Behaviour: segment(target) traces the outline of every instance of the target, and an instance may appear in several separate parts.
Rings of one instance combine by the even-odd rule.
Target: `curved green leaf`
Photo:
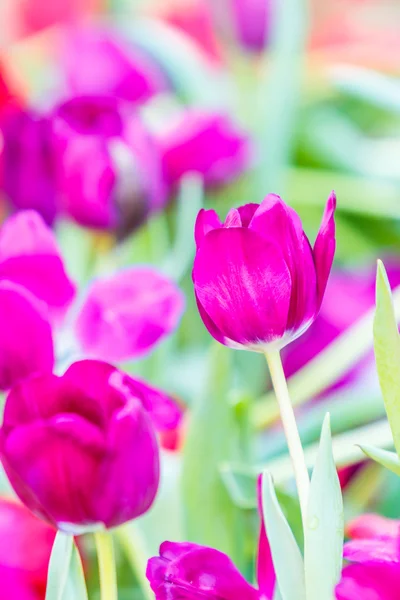
[[[55,538],[51,554],[49,565],[46,592],[45,600],[62,600],[66,586],[71,562],[73,546],[73,536],[58,532]]]
[[[373,460],[399,476],[400,476],[400,459],[396,453],[385,450],[368,445],[360,445],[361,450],[365,453],[367,457]]]

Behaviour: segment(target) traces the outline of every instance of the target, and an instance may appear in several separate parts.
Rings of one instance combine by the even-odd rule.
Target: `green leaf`
[[[385,406],[397,453],[400,457],[400,340],[390,286],[383,263],[378,260],[376,287],[376,308],[374,322],[374,344],[375,356],[379,380]]]
[[[228,394],[231,383],[231,365],[232,352],[220,345],[213,344],[207,371],[206,385],[194,403],[184,448],[182,481],[183,491],[183,503],[185,511],[186,538],[194,542],[214,547],[228,554],[241,567],[245,558],[243,554],[244,518],[241,512],[231,499],[222,481],[220,470],[221,463],[232,459],[237,449],[238,433],[235,421],[235,408],[228,401]]]
[[[306,597],[303,560],[298,546],[277,499],[271,475],[267,472],[265,472],[262,479],[262,505],[264,518],[278,584],[282,600],[305,600]]]
[[[331,600],[334,596],[334,588],[340,577],[342,566],[344,528],[343,505],[340,485],[333,456],[329,414],[327,414],[323,424],[319,449],[311,481],[310,492],[307,510],[307,521],[305,531],[305,574],[307,594],[307,600]]]
[[[361,445],[360,448],[365,453],[367,457],[373,460],[396,474],[400,477],[400,459],[396,453],[385,450],[368,445]]]
[[[78,549],[75,543],[73,545],[72,554],[66,589],[63,595],[63,600],[88,600],[88,596],[83,567],[81,557]]]
[[[73,546],[73,536],[58,532],[55,538],[51,554],[49,565],[46,592],[45,600],[62,600],[67,582],[71,562]]]

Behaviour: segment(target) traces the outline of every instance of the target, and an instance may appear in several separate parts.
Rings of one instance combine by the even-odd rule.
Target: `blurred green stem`
[[[113,543],[111,534],[108,531],[102,530],[94,533],[98,557],[98,561],[100,581],[101,600],[117,600],[118,598],[116,570]]]
[[[265,354],[279,407],[282,422],[287,442],[295,477],[299,498],[302,515],[303,525],[305,526],[306,520],[308,499],[310,483],[307,467],[294,413],[289,394],[283,369],[279,351],[265,352]]]
[[[154,595],[150,588],[149,583],[146,577],[146,569],[148,557],[144,547],[143,535],[138,525],[133,523],[117,528],[116,534],[117,538],[125,553],[127,559],[137,579],[144,597],[148,600],[154,600]]]
[[[264,75],[261,81],[259,103],[260,107],[259,126],[261,153],[262,160],[260,166],[259,175],[261,195],[271,191],[284,195],[285,171],[290,161],[297,108],[299,101],[303,58],[306,40],[307,26],[307,0],[288,0],[284,2],[274,2],[274,11],[271,44],[268,48],[263,58],[264,62]]]

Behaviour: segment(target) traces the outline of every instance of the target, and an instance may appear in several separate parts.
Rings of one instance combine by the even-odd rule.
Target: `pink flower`
[[[89,355],[112,361],[121,361],[140,357],[152,350],[154,346],[176,329],[184,309],[184,296],[174,283],[154,270],[147,267],[131,267],[113,275],[96,280],[90,287],[76,322],[76,335],[83,350]]]
[[[173,123],[169,129],[160,135],[160,143],[166,180],[170,186],[176,186],[183,175],[191,172],[200,174],[206,186],[216,186],[228,183],[246,171],[252,160],[252,151],[249,138],[228,116],[216,113],[209,113],[196,109],[188,109]]]
[[[70,92],[75,95],[105,95],[118,98],[133,103],[144,102],[155,94],[165,90],[167,86],[167,82],[162,72],[154,61],[142,51],[126,42],[119,35],[117,39],[113,37],[112,33],[103,28],[91,26],[66,29],[65,43],[62,59],[64,66],[67,85]]]
[[[200,210],[195,227],[195,236],[197,249],[193,271],[194,288],[200,314],[207,329],[216,340],[230,347],[261,352],[272,346],[278,350],[298,337],[310,326],[318,314],[323,298],[335,251],[335,232],[334,215],[336,200],[333,192],[327,203],[318,236],[312,249],[304,232],[298,215],[277,196],[273,194],[268,195],[260,205],[250,204],[230,210],[223,225],[214,210]]]
[[[3,424],[0,434],[0,447],[3,466],[17,495],[34,513],[65,532],[77,533],[100,526],[114,527],[141,515],[151,506],[157,491],[159,479],[159,452],[151,420],[140,398],[134,393],[121,372],[107,364],[95,361],[82,361],[73,364],[63,376],[44,374],[28,379],[14,387],[7,397]]]
[[[150,212],[161,209],[166,201],[166,197],[161,168],[161,159],[158,148],[144,127],[138,115],[123,103],[114,98],[103,96],[87,96],[74,98],[60,105],[54,112],[53,123],[58,166],[58,185],[64,210],[80,224],[91,227],[115,229],[121,236],[142,222]]]
[[[346,526],[346,534],[349,538],[356,539],[387,538],[396,538],[400,536],[400,520],[387,518],[377,514],[363,514],[350,521]]]
[[[160,547],[160,555],[149,560],[146,575],[157,600],[273,600],[275,585],[275,576],[269,544],[266,536],[264,523],[261,516],[261,523],[257,563],[257,570],[258,590],[249,584],[242,576],[228,556],[215,549],[187,542],[182,543],[164,542]]]
[[[268,42],[269,36],[269,26],[272,15],[273,4],[272,0],[229,0],[223,5],[212,0],[207,0],[214,15],[217,26],[229,37],[234,39],[246,50],[252,52],[261,52]]]
[[[34,373],[41,372],[51,372],[54,362],[54,358],[51,321],[60,318],[66,311],[75,293],[75,287],[66,273],[53,233],[44,223],[38,214],[32,211],[24,211],[8,219],[0,230],[0,324],[2,332],[0,344],[0,390],[7,390],[18,381]]]
[[[21,504],[16,501],[5,498],[0,498],[0,566],[1,588],[0,597],[5,599],[22,600],[44,600],[46,586],[48,565],[56,530],[37,518]]]
[[[48,118],[36,114],[22,109],[10,108],[1,115],[1,132],[3,136],[2,168],[3,172],[2,187],[13,208],[17,210],[26,209],[34,209],[38,211],[47,223],[52,224],[55,218],[57,210],[56,185],[56,174],[54,158],[52,151],[52,143],[51,124]]]

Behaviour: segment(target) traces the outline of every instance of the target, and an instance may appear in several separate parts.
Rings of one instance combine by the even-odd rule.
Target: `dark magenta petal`
[[[150,421],[150,417],[139,401],[132,397],[127,402],[126,406],[114,415],[110,424],[108,435],[108,444],[110,451],[98,473],[98,479],[95,498],[96,512],[99,516],[99,520],[109,527],[114,527],[139,516],[149,509],[156,495],[159,482],[159,455],[157,441]]]
[[[159,453],[156,439],[149,415],[141,399],[133,395],[130,385],[130,378],[110,365],[96,361],[82,361],[72,365],[61,378],[51,374],[30,378],[15,386],[7,397],[0,439],[2,462],[12,485],[20,498],[33,512],[65,531],[77,533],[100,522],[107,526],[119,524],[143,513],[150,505],[156,493],[159,479]],[[142,383],[141,394],[145,396],[146,388]]]
[[[269,194],[254,214],[249,226],[251,230],[256,231],[268,239],[273,239],[281,248],[290,271],[292,283],[291,298],[287,327],[295,336],[299,335],[312,321],[315,317],[317,312],[317,287],[315,269],[312,251],[309,243],[304,233],[300,219],[294,210],[287,206],[278,195]]]
[[[175,284],[155,270],[143,267],[132,267],[108,277],[96,280],[90,288],[77,320],[75,329],[77,338],[86,353],[105,360],[120,361],[139,357],[151,351],[158,343],[176,329],[184,309],[184,296]]]
[[[243,173],[249,166],[252,160],[252,150],[248,137],[228,116],[215,113],[209,113],[195,109],[185,111],[170,129],[162,135],[160,142],[162,150],[164,167],[167,180],[171,186],[175,186],[184,174],[192,172],[197,173],[203,177],[204,183],[208,186],[221,185],[233,180]]]
[[[188,543],[180,543],[164,542],[160,548],[160,557],[155,557],[149,560],[146,574],[157,600],[199,600],[203,599],[214,600],[259,600],[259,594],[242,576],[228,557],[223,553],[211,548]]]
[[[207,235],[195,258],[193,273],[195,292],[199,302],[209,317],[224,337],[232,340],[237,344],[255,347],[265,345],[282,337],[285,331],[290,301],[291,282],[288,268],[279,248],[256,233],[245,228],[218,229]]]
[[[23,211],[11,217],[5,222],[0,231],[0,280],[6,279],[17,283],[26,288],[36,296],[45,302],[53,313],[58,314],[65,312],[75,295],[75,287],[65,271],[64,264],[53,233],[45,224],[39,215],[33,211]]]
[[[342,578],[336,588],[336,600],[398,600],[398,593],[400,586],[400,570],[398,566],[394,567],[386,565],[367,566],[361,565],[350,565],[345,567],[342,574]]]
[[[336,246],[335,233],[335,226],[334,215],[336,207],[336,194],[332,192],[327,202],[319,231],[313,248],[314,260],[317,278],[318,309],[321,305],[333,261]]]
[[[263,596],[264,600],[270,600],[274,597],[274,593],[276,584],[276,577],[272,557],[270,545],[266,533],[265,522],[264,522],[261,497],[262,476],[260,476],[257,483],[258,508],[260,517],[260,531],[256,565],[257,573],[257,581],[259,590]]]
[[[248,227],[255,213],[258,209],[259,205],[255,203],[249,203],[247,204],[242,206],[237,209],[240,215],[243,227]]]
[[[195,240],[197,248],[199,248],[205,236],[209,232],[222,226],[221,222],[217,214],[214,210],[209,210],[201,209],[198,214],[195,225]]]
[[[38,300],[30,293],[22,287],[7,281],[0,281],[0,390],[7,390],[21,380],[33,374],[43,372],[51,372],[54,364],[54,357],[52,332],[48,317],[46,306]]]

